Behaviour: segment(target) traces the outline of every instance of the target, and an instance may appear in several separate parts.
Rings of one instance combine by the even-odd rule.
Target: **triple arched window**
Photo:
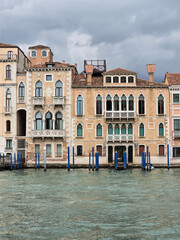
[[[77,115],[83,115],[83,98],[80,94],[77,98]]]
[[[125,134],[132,135],[133,133],[133,125],[131,123],[126,126],[126,124],[121,124],[121,126],[118,125],[120,124],[115,124],[114,128],[113,130],[113,125],[111,124],[108,125],[108,135],[113,135],[113,131],[115,135],[120,135],[121,132],[121,135],[127,135]]]

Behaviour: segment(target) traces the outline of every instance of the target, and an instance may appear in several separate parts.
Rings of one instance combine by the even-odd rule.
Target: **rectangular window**
[[[12,51],[8,51],[8,59],[12,59],[13,53]]]
[[[180,131],[180,119],[174,119],[174,131]]]
[[[143,155],[142,154],[143,151],[144,153],[145,147],[144,145],[143,145],[139,145],[139,156]]]
[[[173,157],[180,157],[180,147],[173,147]]]
[[[173,94],[173,103],[179,103],[179,94]]]
[[[99,144],[96,148],[96,149],[99,154],[99,156],[102,156],[102,146],[100,145]]]
[[[12,140],[8,140],[10,139],[6,140],[6,148],[8,149],[12,149]]]
[[[57,144],[57,156],[62,156],[62,144]]]
[[[77,156],[82,156],[83,155],[82,152],[82,146],[78,145],[80,146],[77,146]]]
[[[35,153],[40,153],[40,144],[35,144]]]
[[[46,144],[46,155],[51,155],[51,144]]]
[[[159,145],[159,156],[164,156],[164,145]]]
[[[46,75],[46,81],[52,81],[52,75]]]

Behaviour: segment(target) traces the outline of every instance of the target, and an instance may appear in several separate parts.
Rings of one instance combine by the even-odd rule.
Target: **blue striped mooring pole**
[[[91,153],[89,153],[89,171],[91,168]]]
[[[10,168],[12,171],[12,153],[10,156]]]
[[[127,154],[128,153],[124,152],[124,169],[127,169]]]
[[[74,150],[74,146],[73,148],[73,168],[74,170],[75,161]]]
[[[17,166],[19,169],[19,154],[17,154]]]
[[[16,154],[14,152],[14,169],[16,169]]]
[[[117,171],[117,152],[115,152],[115,168]]]
[[[38,153],[38,168],[40,168],[40,153]]]
[[[37,153],[35,153],[35,171],[37,168]]]
[[[22,170],[22,153],[20,156],[20,167]]]
[[[94,172],[94,147],[92,147],[92,169]]]
[[[99,153],[96,152],[95,157],[96,155],[96,171],[100,170],[99,169]]]

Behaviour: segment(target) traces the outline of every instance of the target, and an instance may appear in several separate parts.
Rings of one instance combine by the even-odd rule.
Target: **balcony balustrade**
[[[173,139],[175,139],[180,138],[180,131],[173,131]]]
[[[7,55],[9,54],[0,54],[0,61],[7,61],[5,62],[12,61],[17,61],[18,60],[18,56],[15,54]]]
[[[118,135],[112,134],[114,135],[107,135],[107,141],[110,142],[117,142],[115,141],[120,142],[124,141],[128,142],[130,141],[134,141],[134,135],[132,134],[124,134]]]
[[[136,114],[135,116],[135,111],[106,111],[105,113],[106,119],[113,119],[116,118],[114,119],[132,118],[130,119],[135,118]]]
[[[4,109],[5,115],[11,114],[12,112],[12,107],[5,107]]]
[[[25,98],[23,97],[18,97],[18,104],[25,103]]]
[[[32,100],[32,104],[35,106],[42,106],[43,107],[45,102],[45,98],[43,97],[33,97]]]
[[[53,96],[53,105],[56,106],[64,106],[64,101],[65,103],[64,99],[65,101],[65,97],[59,97]]]
[[[32,133],[32,137],[35,138],[41,138],[50,137],[55,138],[55,137],[59,138],[63,138],[65,136],[65,132],[64,130],[52,129],[42,129],[40,130],[33,130]]]

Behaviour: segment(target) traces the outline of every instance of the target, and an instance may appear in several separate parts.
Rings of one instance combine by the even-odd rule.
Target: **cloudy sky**
[[[37,44],[42,44],[50,46],[54,54],[54,60],[59,61],[64,60],[72,64],[77,63],[79,72],[83,67],[83,59],[106,59],[107,63],[107,70],[119,67],[131,70],[138,72],[138,76],[147,79],[146,66],[147,63],[156,63],[156,69],[155,77],[156,81],[162,81],[166,71],[171,72],[180,72],[180,1],[178,0],[80,0],[0,0],[0,42],[5,43],[15,44],[21,47],[26,54],[28,53],[28,47]]]

